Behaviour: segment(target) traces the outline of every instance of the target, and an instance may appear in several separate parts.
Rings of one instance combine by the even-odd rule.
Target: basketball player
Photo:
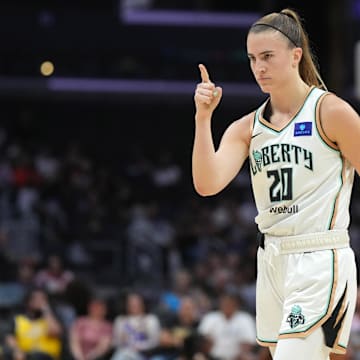
[[[257,296],[257,339],[260,344],[269,347],[274,360],[328,360],[330,352],[345,354],[355,305],[356,291],[356,271],[353,251],[348,245],[349,205],[355,168],[360,173],[360,118],[348,103],[326,90],[312,57],[307,36],[297,13],[289,9],[279,12],[266,15],[251,26],[247,39],[247,50],[252,72],[261,90],[269,95],[268,99],[256,110],[233,122],[224,133],[218,149],[214,148],[211,130],[211,117],[222,96],[222,88],[214,86],[204,65],[199,65],[202,82],[197,86],[194,97],[196,109],[195,121],[196,125],[193,153],[193,182],[198,193],[205,196],[219,193],[236,175],[248,156],[250,165],[252,185],[258,214],[255,220],[259,229]]]

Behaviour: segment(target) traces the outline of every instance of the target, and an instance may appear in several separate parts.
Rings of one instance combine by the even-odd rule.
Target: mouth
[[[261,77],[257,79],[257,81],[262,82],[263,81],[267,81],[271,79],[268,77]]]

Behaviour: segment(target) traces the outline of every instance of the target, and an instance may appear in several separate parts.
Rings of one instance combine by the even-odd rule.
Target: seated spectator
[[[191,295],[192,289],[192,283],[190,274],[186,269],[181,269],[176,272],[173,279],[172,288],[164,292],[161,296],[160,302],[160,306],[164,311],[168,311],[174,313],[176,313],[179,309],[182,297]]]
[[[75,278],[72,272],[64,269],[62,260],[59,256],[55,255],[50,255],[47,261],[47,267],[39,271],[36,275],[35,280],[35,284],[39,287],[44,288],[49,294],[54,295],[60,295],[64,293],[68,284]]]
[[[43,290],[37,289],[32,289],[27,295],[25,299],[25,309],[24,313],[16,315],[13,320],[13,329],[6,337],[6,344],[9,350],[6,355],[7,359],[18,360],[53,360],[60,359],[62,348],[62,343],[61,339],[62,329],[60,323],[56,318],[49,304],[47,295]]]
[[[9,279],[9,281],[0,281],[0,308],[7,308],[11,309],[16,307],[17,309],[23,303],[24,297],[29,290],[34,286],[33,282],[34,270],[34,265],[30,262],[24,261],[17,264],[17,269],[15,270],[11,265],[11,270],[16,271],[16,278],[12,279]]]
[[[114,325],[114,332],[113,339],[116,350],[111,360],[137,360],[144,359],[146,354],[150,353],[159,343],[160,329],[160,324],[158,319],[155,315],[146,313],[144,300],[142,296],[134,293],[129,293],[126,299],[126,314],[118,316],[115,320]]]
[[[231,293],[223,293],[219,299],[219,310],[210,312],[203,317],[200,323],[198,330],[201,335],[207,336],[212,343],[211,354],[214,358],[218,358],[224,360],[239,360],[252,358],[252,352],[255,348],[256,340],[255,321],[249,313],[240,310],[238,297]]]
[[[189,348],[193,342],[198,324],[198,312],[194,300],[190,297],[185,297],[181,299],[180,306],[175,318],[171,319],[163,326],[160,335],[159,346],[153,352],[152,360],[169,360],[177,358],[180,356],[186,356],[189,352],[193,352]]]
[[[106,359],[109,354],[111,348],[112,332],[112,324],[106,320],[107,310],[107,305],[105,301],[97,298],[90,299],[88,306],[88,314],[75,320],[71,328],[70,335],[70,350],[72,357],[76,360],[99,360]]]

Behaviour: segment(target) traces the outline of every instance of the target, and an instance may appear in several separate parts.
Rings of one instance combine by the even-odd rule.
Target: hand
[[[26,356],[25,357],[25,353],[21,352],[23,351],[18,350],[16,351],[15,351],[13,356],[14,360],[25,360]]]
[[[214,83],[211,82],[208,72],[206,68],[203,64],[199,64],[199,68],[202,82],[198,84],[196,89],[194,98],[195,102],[196,110],[196,117],[199,118],[209,119],[215,109],[218,105],[221,99],[222,95],[222,91],[221,87],[215,87]]]

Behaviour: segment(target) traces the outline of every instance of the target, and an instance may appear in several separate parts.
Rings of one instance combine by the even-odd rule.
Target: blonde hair
[[[298,14],[293,10],[287,8],[278,13],[272,13],[264,16],[254,23],[250,28],[249,33],[258,33],[271,30],[277,31],[284,35],[286,38],[290,47],[298,47],[302,48],[303,52],[301,60],[299,64],[299,73],[304,82],[310,86],[314,85],[320,88],[327,89],[325,84],[320,75],[317,62],[310,48],[308,36],[302,24],[302,22]]]

